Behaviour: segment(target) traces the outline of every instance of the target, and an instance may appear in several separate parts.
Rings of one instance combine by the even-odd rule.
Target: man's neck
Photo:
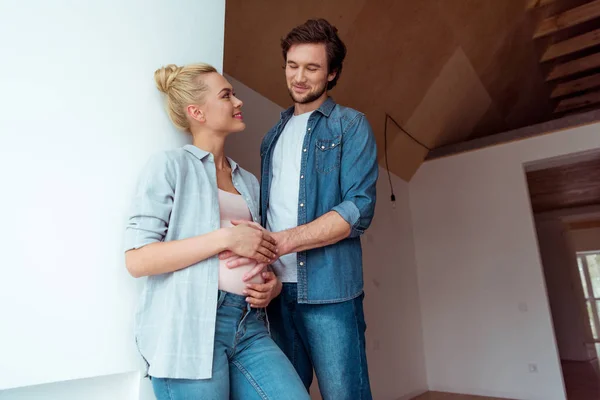
[[[323,95],[314,101],[313,102],[301,104],[302,103],[294,103],[294,115],[299,115],[316,110],[328,99],[328,95],[326,91]]]

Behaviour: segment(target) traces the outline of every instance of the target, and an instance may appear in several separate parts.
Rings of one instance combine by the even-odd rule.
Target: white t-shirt
[[[296,227],[298,223],[298,211],[299,191],[302,151],[308,120],[312,112],[294,116],[288,121],[275,146],[272,156],[272,173],[267,214],[267,229],[273,232],[277,232]],[[281,257],[272,265],[276,273],[282,282],[297,282],[297,256],[295,252]]]

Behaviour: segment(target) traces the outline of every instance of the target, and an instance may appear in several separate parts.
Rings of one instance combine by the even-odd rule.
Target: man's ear
[[[328,82],[330,82],[335,79],[336,75],[337,77],[338,72],[339,71],[335,70],[330,73],[329,73],[327,78]]]

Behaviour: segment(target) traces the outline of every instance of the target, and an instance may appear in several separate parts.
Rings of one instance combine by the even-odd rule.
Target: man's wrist
[[[286,230],[277,233],[276,239],[277,243],[278,257],[292,252],[292,246],[291,239],[290,230]]]

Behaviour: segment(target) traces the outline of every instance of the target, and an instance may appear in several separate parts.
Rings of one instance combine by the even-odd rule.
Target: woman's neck
[[[224,153],[225,138],[214,134],[209,134],[205,132],[200,133],[192,133],[193,137],[193,145],[212,154],[214,158],[215,165],[218,170],[223,170],[229,168],[229,165]]]

